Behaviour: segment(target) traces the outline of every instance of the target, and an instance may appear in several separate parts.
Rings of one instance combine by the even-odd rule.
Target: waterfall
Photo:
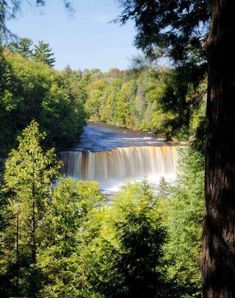
[[[67,151],[61,152],[61,158],[64,163],[64,171],[65,175],[70,176],[76,179],[91,180],[97,180],[102,185],[111,185],[113,181],[120,182],[131,181],[141,179],[147,179],[158,180],[162,177],[175,176],[177,157],[177,152],[174,146],[165,145],[163,146],[155,146],[133,147],[116,148],[111,150],[91,152],[92,151]]]

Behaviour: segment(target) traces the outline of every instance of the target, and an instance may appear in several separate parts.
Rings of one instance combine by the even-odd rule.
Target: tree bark
[[[206,176],[205,181],[206,213],[204,223],[203,233],[202,254],[201,259],[203,282],[203,297],[212,298],[220,298],[235,297],[235,153],[233,152],[235,149],[235,0],[212,0],[212,15],[210,32],[207,44],[209,69],[208,76],[207,126]]]

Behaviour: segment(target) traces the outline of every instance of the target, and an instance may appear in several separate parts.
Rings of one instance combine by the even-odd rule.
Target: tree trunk
[[[203,297],[224,298],[231,297],[235,298],[235,153],[232,151],[235,150],[235,0],[212,0],[212,16],[210,33],[207,44],[209,69],[208,78],[207,126],[206,178],[205,183],[206,211],[203,233],[202,255]]]

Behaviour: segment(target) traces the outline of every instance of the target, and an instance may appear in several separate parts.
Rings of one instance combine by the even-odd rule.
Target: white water
[[[64,171],[67,176],[70,176],[76,179],[89,180],[95,180],[99,182],[101,189],[110,192],[118,190],[120,186],[128,182],[143,180],[148,181],[152,186],[157,186],[162,176],[167,181],[171,182],[175,180],[177,157],[177,152],[175,146],[161,145],[153,146],[141,146],[123,147],[93,152],[89,151],[67,151],[61,152],[61,157],[64,163]]]

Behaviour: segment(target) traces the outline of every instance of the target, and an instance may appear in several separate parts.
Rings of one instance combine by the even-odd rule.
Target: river
[[[64,171],[66,175],[75,179],[90,180],[95,180],[99,182],[101,190],[105,193],[109,194],[119,190],[121,186],[129,182],[146,180],[155,190],[162,176],[166,181],[173,182],[175,179],[177,156],[176,147],[165,142],[164,139],[157,138],[149,134],[131,130],[119,128],[112,126],[99,123],[88,123],[83,132],[78,143],[71,150],[61,152],[61,157],[64,163]]]

